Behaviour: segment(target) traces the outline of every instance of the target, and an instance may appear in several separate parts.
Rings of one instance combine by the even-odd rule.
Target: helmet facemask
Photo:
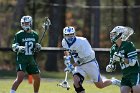
[[[112,43],[114,43],[120,38],[122,38],[122,35],[126,29],[125,28],[124,26],[116,26],[110,33],[110,38]]]
[[[32,17],[30,16],[23,16],[21,19],[21,27],[26,31],[30,30],[32,25]]]
[[[65,39],[68,43],[73,43],[73,42],[75,39],[75,31],[74,27],[65,27],[63,30],[63,35]]]
[[[114,43],[121,37],[122,33],[119,33],[111,32],[110,35],[111,42]]]

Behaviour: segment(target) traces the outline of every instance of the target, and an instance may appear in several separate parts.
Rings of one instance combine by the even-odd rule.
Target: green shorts
[[[127,76],[123,76],[121,82],[121,86],[127,86],[132,87],[138,84],[140,84],[140,74],[138,73],[132,73],[132,74]]]
[[[33,56],[29,56],[21,55],[23,56],[18,56],[16,62],[16,70],[19,71],[23,71],[28,73],[29,74],[36,74],[40,73],[40,71],[37,64],[36,63],[36,62]]]
[[[24,63],[20,64],[17,64],[16,66],[16,70],[19,71],[23,71],[28,73],[29,74],[39,74],[40,72],[40,71],[37,65],[27,64],[22,64]]]

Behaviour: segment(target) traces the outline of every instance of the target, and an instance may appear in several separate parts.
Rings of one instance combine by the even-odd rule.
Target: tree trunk
[[[85,20],[84,28],[83,32],[84,30],[84,35],[89,41],[93,47],[99,47],[99,38],[100,32],[99,34],[100,29],[99,31],[100,25],[100,12],[99,8],[88,8],[90,9],[86,9],[86,12],[85,15],[86,13]],[[100,0],[87,0],[86,3],[87,6],[100,6]]]
[[[52,26],[50,27],[49,36],[49,47],[57,47],[58,45],[58,41],[60,41],[62,41],[58,39],[60,38],[59,37],[60,34],[61,36],[60,36],[61,38],[59,39],[63,39],[62,38],[62,33],[63,29],[65,25],[65,9],[67,9],[63,6],[51,6],[50,9],[50,19],[52,23]],[[47,56],[46,64],[45,69],[48,71],[58,71],[57,62],[57,53],[48,53]],[[50,0],[50,3],[61,4],[65,5],[66,3],[66,1],[64,0]]]
[[[13,15],[13,20],[12,29],[16,29],[15,30],[19,28],[19,25],[16,24],[19,24],[21,18],[24,14],[24,9],[26,4],[26,0],[18,0],[17,3],[14,14]]]
[[[132,14],[133,18],[133,28],[135,32],[135,38],[136,36],[135,40],[140,40],[136,38],[140,36],[140,31],[139,33],[140,27],[140,15],[139,17],[140,13],[140,9],[138,8],[133,8],[132,11],[133,16]],[[135,0],[135,5],[138,6],[140,5],[140,0]]]
[[[124,18],[123,25],[126,26],[128,25],[128,12],[127,8],[124,8],[123,13],[124,11],[123,20]],[[123,0],[123,6],[128,6],[128,4],[127,0]]]

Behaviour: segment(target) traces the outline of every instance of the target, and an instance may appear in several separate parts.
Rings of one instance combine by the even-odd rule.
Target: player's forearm
[[[73,65],[74,67],[79,65],[77,64],[79,63],[74,63]]]
[[[134,66],[137,62],[138,61],[137,58],[125,58],[124,63],[131,65],[129,66]]]
[[[129,62],[128,58],[125,58],[124,61],[124,63],[129,64]]]

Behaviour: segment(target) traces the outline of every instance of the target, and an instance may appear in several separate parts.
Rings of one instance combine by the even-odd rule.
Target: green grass
[[[53,79],[54,80],[47,79],[43,79],[41,82],[40,91],[38,92],[43,93],[75,93],[74,90],[73,86],[72,85],[72,81],[69,80],[70,86],[71,84],[71,89],[69,90],[67,90],[63,88],[57,86],[57,85],[59,82],[59,80]],[[94,86],[95,85],[88,82],[84,82],[84,83],[83,87],[84,86],[86,90],[86,93],[119,93],[119,88],[115,86],[110,86],[103,89],[98,89]],[[14,80],[15,79],[0,79],[0,93],[9,93],[11,86]],[[27,80],[24,80],[21,84],[17,90],[17,93],[33,93],[33,91],[32,84],[29,84]]]
[[[70,74],[68,74],[68,80],[69,78],[68,82],[69,82],[71,87],[70,90],[66,90],[65,88],[59,87],[56,85],[60,83],[60,81],[64,80],[65,74],[64,72],[43,72],[42,71],[41,76],[44,79],[41,79],[41,83],[39,93],[77,93],[73,91],[75,90],[74,89],[72,83],[73,83],[72,79],[72,75]],[[15,78],[16,78],[16,73],[14,72],[0,72],[0,93],[9,93],[11,87]],[[95,85],[88,81],[90,79],[86,79],[84,83],[83,84],[84,88],[86,89],[86,93],[119,93],[119,87],[115,86],[109,86],[103,89],[99,89],[95,87]],[[28,83],[27,76],[26,76],[24,81],[21,84],[17,90],[17,92],[15,93],[33,93],[33,87],[32,87],[33,85]],[[120,79],[121,76],[118,74],[113,75],[111,74],[106,74],[105,76],[108,78],[112,78],[110,77],[114,76],[119,79]]]
[[[42,81],[41,79],[41,84],[39,93],[75,93],[74,90],[73,86],[72,85],[72,81],[70,80],[68,80],[70,84],[71,87],[70,90],[67,90],[64,88],[57,86],[58,83],[59,85],[60,79],[59,80],[57,79],[43,79]],[[86,90],[86,93],[119,93],[119,87],[115,86],[109,86],[103,89],[99,89],[94,86],[95,85],[87,81],[85,81],[83,85]],[[0,93],[9,93],[11,86],[14,80],[15,79],[0,79]],[[26,79],[21,83],[21,84],[17,90],[17,92],[15,93],[33,93],[33,88],[31,83],[30,85]]]

